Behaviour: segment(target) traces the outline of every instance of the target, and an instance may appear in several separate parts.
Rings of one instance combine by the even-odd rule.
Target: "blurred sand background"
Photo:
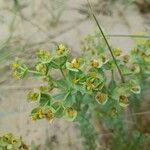
[[[26,94],[31,88],[36,87],[39,83],[30,77],[22,81],[15,81],[10,74],[10,65],[13,59],[17,56],[21,57],[28,63],[34,63],[34,53],[37,48],[42,48],[51,49],[52,41],[67,43],[71,48],[71,50],[74,55],[78,55],[81,50],[81,41],[85,35],[94,30],[96,26],[93,20],[87,17],[88,8],[86,6],[86,0],[21,0],[19,4],[21,8],[18,10],[14,6],[14,0],[0,0],[0,134],[6,132],[12,132],[23,137],[27,144],[30,144],[33,139],[36,144],[40,144],[44,145],[48,137],[48,142],[51,146],[51,149],[62,150],[82,150],[80,135],[72,123],[67,122],[64,120],[57,120],[50,124],[43,120],[42,121],[34,122],[29,118],[30,110],[34,107],[26,102]],[[147,32],[150,36],[150,14],[142,14],[136,5],[125,6],[118,1],[113,1],[113,2],[101,0],[92,0],[95,9],[95,13],[99,20],[106,34],[134,34],[140,32]],[[125,52],[129,51],[133,45],[133,40],[129,38],[117,37],[111,37],[109,40],[113,46],[120,47]],[[56,20],[55,15],[60,15]]]

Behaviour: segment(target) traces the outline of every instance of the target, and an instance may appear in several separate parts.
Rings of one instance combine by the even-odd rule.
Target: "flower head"
[[[91,91],[95,89],[96,86],[95,85],[93,80],[87,80],[86,82],[86,86],[87,90]]]
[[[75,69],[79,69],[80,65],[80,60],[75,58],[75,60],[74,58],[71,62],[71,67]]]
[[[131,65],[130,70],[134,73],[139,73],[140,72],[140,68],[138,64],[132,64],[132,67]]]
[[[49,61],[51,57],[50,53],[48,51],[41,49],[37,52],[37,56],[40,60],[41,61]]]
[[[59,44],[58,47],[57,51],[59,55],[60,54],[64,54],[64,53],[67,49],[64,44]]]
[[[66,119],[70,121],[73,121],[76,117],[77,115],[77,111],[71,107],[69,107],[64,110]]]
[[[5,150],[5,149],[9,150],[7,149],[15,150],[20,149],[20,146],[21,148],[23,141],[22,143],[21,138],[16,137],[11,133],[7,133],[1,136],[0,137],[0,142],[1,140],[0,147],[0,148]]]
[[[127,107],[129,105],[129,101],[127,96],[123,95],[120,95],[119,98],[119,105],[123,107]]]
[[[95,68],[97,68],[99,66],[99,62],[95,59],[91,60],[91,66]]]
[[[45,114],[46,119],[51,122],[53,120],[54,116],[53,112],[50,110],[48,110]]]
[[[49,107],[38,107],[40,108],[35,108],[35,109],[31,114],[32,121],[33,120],[45,119],[44,118],[48,120],[48,121],[52,121],[54,117],[54,115],[52,111]]]
[[[141,87],[140,86],[136,81],[132,80],[131,80],[129,84],[130,88],[130,91],[136,94],[139,94],[141,91]]]
[[[28,70],[27,66],[21,62],[22,61],[17,58],[13,64],[12,65],[12,76],[17,79],[21,79],[21,78],[25,77],[26,74]]]
[[[114,48],[113,51],[114,56],[116,57],[120,56],[122,52],[120,48]]]
[[[30,102],[34,102],[38,100],[40,95],[39,92],[33,91],[31,91],[29,92],[27,98],[28,96],[28,101]]]
[[[106,103],[108,99],[108,95],[105,93],[98,92],[95,97],[96,101],[100,104],[104,105]]]
[[[123,61],[124,63],[128,63],[129,61],[129,55],[124,55],[123,57]]]
[[[47,68],[45,64],[40,63],[36,65],[36,71],[37,71],[42,74],[45,75],[47,71]]]
[[[91,60],[91,64],[90,62],[91,67],[96,68],[100,68],[102,66],[102,62],[99,61],[95,59]]]

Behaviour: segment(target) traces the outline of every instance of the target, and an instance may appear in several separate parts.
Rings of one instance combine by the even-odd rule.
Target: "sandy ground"
[[[31,77],[24,81],[15,81],[10,77],[9,73],[9,69],[7,65],[12,61],[8,60],[1,64],[0,81],[0,133],[8,132],[12,132],[23,137],[27,144],[30,144],[33,139],[37,144],[43,144],[45,141],[45,137],[48,136],[51,140],[54,150],[77,150],[81,150],[81,140],[78,132],[74,127],[73,123],[66,122],[65,120],[57,120],[51,124],[49,124],[45,121],[34,122],[30,120],[29,115],[32,106],[26,102],[26,95],[30,88],[31,88],[39,84],[34,81]],[[92,31],[96,26],[93,20],[86,19],[84,14],[79,13],[78,9],[83,8],[82,4],[85,4],[85,0],[68,0],[66,3],[65,10],[62,14],[60,20],[57,25],[53,26],[50,25],[51,19],[50,15],[48,14],[44,4],[46,1],[39,0],[37,1],[35,0],[31,1],[27,0],[23,1],[24,5],[22,11],[25,18],[21,20],[19,15],[16,16],[15,21],[13,25],[14,31],[13,35],[19,42],[20,45],[22,41],[33,43],[35,42],[46,41],[46,43],[43,47],[49,48],[51,45],[50,41],[64,42],[68,44],[71,48],[72,52],[76,55],[80,53],[81,41],[85,35]],[[106,15],[101,12],[101,13],[96,14],[106,34],[134,34],[138,32],[146,32],[150,35],[150,26],[149,22],[150,18],[150,14],[144,15],[141,14],[136,6],[131,6],[127,8],[119,3],[115,3],[107,6],[105,11],[111,12],[111,15]],[[4,42],[3,41],[7,39],[10,33],[10,25],[12,22],[14,15],[9,9],[13,8],[12,7],[12,1],[6,0],[7,1],[0,0],[0,41]],[[112,45],[119,47],[125,52],[129,51],[133,45],[133,39],[128,38],[113,37],[109,39]],[[28,60],[32,60],[33,55],[32,53],[34,49],[30,48],[25,49],[27,50],[20,51],[17,54],[29,59]],[[14,57],[14,53],[12,53],[12,58]],[[56,10],[60,9],[60,5]],[[101,8],[101,4],[99,7]]]

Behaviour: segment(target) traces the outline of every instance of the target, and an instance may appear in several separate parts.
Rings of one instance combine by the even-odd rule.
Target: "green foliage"
[[[80,130],[81,132],[81,136],[83,137],[82,141],[83,139],[84,149],[87,150],[96,150],[97,144],[96,146],[97,136],[98,138],[97,133],[94,127],[91,122],[91,116],[89,112],[88,111],[88,107],[90,106],[86,105],[85,105],[83,109],[82,107],[82,110],[78,116],[77,120],[78,122],[77,126]]]
[[[128,142],[133,149],[138,149],[127,138],[120,140],[119,137],[128,135],[124,129],[121,116],[122,116],[124,108],[128,107],[132,107],[132,103],[136,94],[138,97],[145,87],[143,83],[148,81],[150,73],[150,40],[144,41],[136,46],[129,55],[123,55],[119,48],[112,48],[112,52],[115,57],[115,60],[109,57],[106,51],[106,45],[103,40],[99,40],[101,35],[95,32],[94,35],[88,35],[83,42],[84,48],[83,54],[75,59],[70,56],[69,50],[65,45],[61,44],[57,45],[54,51],[51,53],[45,50],[39,50],[37,53],[37,64],[32,68],[28,67],[19,60],[16,60],[12,67],[16,78],[23,78],[30,73],[43,82],[41,86],[28,93],[28,101],[38,103],[38,106],[32,110],[31,117],[33,120],[46,119],[50,122],[56,118],[63,118],[69,121],[74,121],[79,123],[78,127],[80,128],[81,134],[84,138],[85,149],[96,149],[96,143],[97,137],[93,127],[89,119],[92,118],[90,114],[94,113],[99,121],[104,123],[110,129],[115,133],[112,139],[111,144],[113,149],[115,142],[119,139],[121,146],[117,149],[124,149],[124,143]],[[135,143],[145,136],[139,131],[135,131],[131,137]],[[116,62],[126,82],[119,82],[116,73],[117,67]],[[61,76],[58,78],[53,75],[56,70],[60,72]],[[107,76],[110,72],[111,77]],[[87,111],[83,111],[86,107]]]

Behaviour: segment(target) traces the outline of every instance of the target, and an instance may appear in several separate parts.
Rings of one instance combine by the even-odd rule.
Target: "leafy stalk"
[[[78,119],[78,124],[77,126],[80,130],[82,138],[83,136],[83,141],[84,149],[87,150],[96,150],[97,145],[96,144],[97,134],[94,127],[93,126],[90,121],[90,114],[87,112],[83,112],[83,109],[82,111],[79,118]]]

